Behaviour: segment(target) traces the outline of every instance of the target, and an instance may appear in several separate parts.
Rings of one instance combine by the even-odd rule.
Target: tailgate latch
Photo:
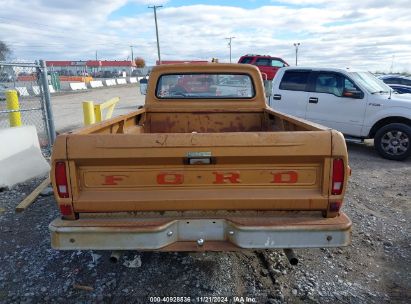
[[[185,164],[190,165],[204,165],[215,164],[215,158],[213,158],[211,152],[188,152],[185,159]]]

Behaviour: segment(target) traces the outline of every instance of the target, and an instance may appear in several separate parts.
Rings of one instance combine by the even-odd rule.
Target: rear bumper
[[[331,247],[349,246],[351,239],[351,220],[343,213],[334,218],[324,218],[316,216],[300,216],[296,213],[292,216],[251,217],[197,218],[128,218],[124,219],[112,218],[91,218],[72,221],[56,219],[49,225],[53,248],[63,250],[91,249],[96,250],[146,250],[169,251],[222,251],[248,249],[290,248]]]

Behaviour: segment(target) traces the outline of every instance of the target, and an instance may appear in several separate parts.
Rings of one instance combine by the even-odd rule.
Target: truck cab
[[[280,70],[273,81],[272,95],[269,100],[270,106],[277,110],[324,125],[337,130],[348,136],[361,139],[374,138],[375,149],[385,158],[396,160],[406,159],[411,153],[410,143],[411,139],[411,96],[395,94],[390,87],[368,72],[345,69],[288,67]]]

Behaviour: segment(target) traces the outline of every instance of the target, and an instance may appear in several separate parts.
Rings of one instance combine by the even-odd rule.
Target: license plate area
[[[178,221],[178,237],[179,241],[196,241],[200,239],[207,240],[217,241],[221,241],[226,239],[225,234],[226,227],[225,220],[217,219],[209,219],[205,220],[193,219],[188,220],[182,220]]]

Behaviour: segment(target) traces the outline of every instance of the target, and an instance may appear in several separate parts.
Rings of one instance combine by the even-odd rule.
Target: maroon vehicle
[[[239,59],[238,63],[247,64],[251,64],[257,66],[260,71],[262,75],[264,80],[272,80],[279,68],[290,66],[287,62],[280,58],[267,55],[262,55],[248,54],[243,56]]]
[[[202,75],[182,75],[178,78],[178,82],[170,90],[174,93],[178,95],[182,93],[201,93],[208,92],[212,89],[211,86],[214,82],[210,76]]]

